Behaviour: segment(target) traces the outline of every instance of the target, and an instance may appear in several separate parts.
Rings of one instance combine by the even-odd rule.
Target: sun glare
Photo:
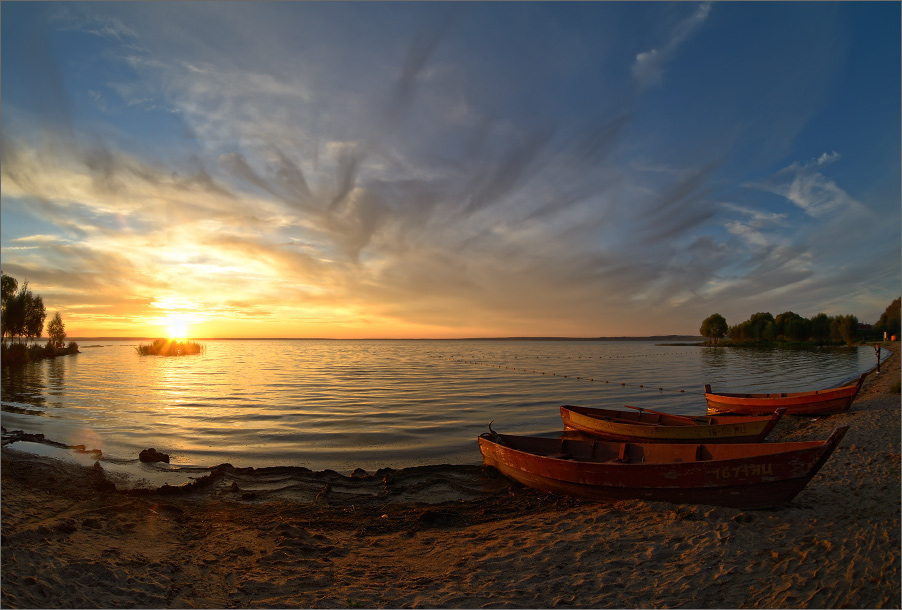
[[[177,315],[171,315],[167,320],[168,335],[170,339],[185,339],[188,335],[188,328],[189,326],[185,316]]]

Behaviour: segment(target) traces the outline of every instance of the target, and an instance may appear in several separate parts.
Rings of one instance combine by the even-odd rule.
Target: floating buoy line
[[[501,369],[546,376],[557,377],[579,381],[603,384],[610,384],[655,391],[662,393],[667,392],[686,394],[704,394],[704,392],[692,391],[688,392],[684,389],[666,389],[655,384],[640,384],[615,381],[581,375],[563,374],[556,372],[551,372],[534,369],[522,368],[497,364],[470,359],[436,355],[437,359],[484,367]],[[650,354],[641,355],[597,357],[598,360],[626,358],[646,357]],[[677,354],[651,354],[654,355],[685,355],[693,352],[686,352]],[[549,360],[553,356],[536,356],[535,359],[545,358]],[[514,359],[530,360],[532,357],[514,357]],[[585,357],[590,360],[593,357]],[[582,359],[581,356],[575,359]]]

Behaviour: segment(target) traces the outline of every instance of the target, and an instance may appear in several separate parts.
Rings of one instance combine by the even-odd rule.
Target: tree
[[[66,338],[65,325],[59,312],[56,312],[54,316],[47,325],[47,333],[53,346],[56,347],[63,347]]]
[[[759,312],[752,315],[748,321],[749,328],[746,332],[746,338],[758,341],[763,340],[771,340],[775,338],[774,333],[774,317],[768,312]]]
[[[3,311],[3,318],[2,323],[4,335],[11,338],[25,335],[26,322],[26,306],[27,302],[31,297],[31,292],[28,288],[28,281],[26,280],[18,291],[8,298]]]
[[[897,298],[889,305],[881,316],[874,328],[880,332],[885,332],[891,335],[900,335],[900,317],[902,317],[902,298]]]
[[[784,325],[783,337],[791,341],[807,341],[811,335],[811,322],[807,319],[800,316],[787,320]]]
[[[26,301],[25,314],[25,334],[26,338],[33,340],[40,338],[43,332],[44,324],[46,317],[46,311],[41,295],[33,295],[30,290]]]
[[[843,315],[834,317],[831,323],[831,340],[838,342],[844,342],[849,345],[853,344],[857,336],[858,320],[854,315]]]
[[[774,341],[777,337],[775,323],[770,321],[764,322],[763,328],[761,332],[761,337],[766,341]]]
[[[818,343],[822,343],[830,340],[831,336],[831,328],[833,320],[832,318],[823,313],[819,313],[811,319],[811,338]]]
[[[791,311],[788,311],[777,315],[774,322],[776,335],[790,341],[806,341],[810,335],[810,321]]]
[[[0,327],[2,327],[2,335],[0,338],[4,338],[7,336],[12,336],[8,329],[9,320],[7,312],[7,306],[15,296],[18,288],[18,284],[17,279],[2,273],[2,283],[0,283],[2,287],[2,300],[0,300]]]
[[[29,288],[26,279],[17,292],[13,295],[7,298],[2,314],[3,335],[10,337],[24,337],[28,339],[35,339],[41,337],[46,317],[46,312],[41,295],[35,296]]]
[[[2,306],[5,307],[7,300],[16,294],[18,283],[16,279],[3,273],[0,282],[0,288],[2,288]]]
[[[702,322],[699,332],[702,336],[710,338],[716,344],[717,340],[724,337],[728,331],[728,326],[724,317],[718,313],[714,313]]]

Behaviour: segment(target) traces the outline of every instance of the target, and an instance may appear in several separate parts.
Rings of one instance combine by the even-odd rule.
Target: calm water
[[[564,404],[611,407],[627,404],[686,414],[704,414],[703,383],[724,391],[798,391],[836,386],[875,366],[872,347],[793,351],[660,346],[650,342],[553,341],[418,341],[241,340],[205,341],[205,355],[176,358],[138,356],[134,341],[81,342],[82,353],[2,371],[2,425],[9,430],[26,430],[66,444],[83,444],[113,458],[135,458],[142,448],[152,447],[170,454],[174,464],[208,466],[228,462],[236,466],[294,465],[340,471],[448,463],[479,463],[476,438],[492,419],[495,431],[520,434],[554,435],[562,429],[558,407]]]

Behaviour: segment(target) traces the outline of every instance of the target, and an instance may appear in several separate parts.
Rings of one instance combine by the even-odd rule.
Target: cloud
[[[729,233],[740,238],[751,247],[757,249],[764,249],[773,245],[773,238],[764,231],[785,226],[786,214],[753,209],[729,203],[724,203],[723,208],[739,213],[742,219],[731,219],[723,225]]]
[[[269,303],[320,320],[328,309],[428,325],[448,326],[468,314],[478,335],[505,324],[525,330],[565,302],[588,318],[601,303],[614,308],[643,291],[651,298],[676,288],[659,283],[668,271],[654,262],[664,238],[680,238],[710,218],[704,202],[710,168],[681,177],[664,192],[635,204],[612,195],[626,183],[610,160],[622,144],[633,115],[627,106],[563,129],[531,115],[495,117],[470,104],[461,89],[432,87],[431,73],[463,74],[463,69],[429,64],[449,28],[444,20],[411,42],[397,81],[385,90],[382,106],[395,110],[392,128],[370,129],[365,116],[338,105],[311,81],[193,60],[131,53],[129,63],[165,93],[168,104],[186,116],[203,150],[220,152],[217,166],[201,167],[193,177],[143,162],[102,143],[71,156],[77,165],[62,172],[46,151],[19,146],[27,163],[4,163],[6,195],[32,197],[55,223],[75,223],[88,241],[103,236],[107,246],[125,254],[110,259],[137,279],[131,293],[158,301],[189,284],[212,316],[255,315]],[[411,147],[397,138],[427,106],[417,103],[424,90],[431,104],[439,93],[467,106],[467,122],[438,115]],[[623,231],[603,220],[621,216],[646,229],[644,237],[622,244],[598,237]],[[467,145],[438,157],[418,155],[444,138],[445,126],[453,126]],[[227,310],[204,294],[224,291],[224,274],[231,289],[253,294],[238,310]],[[581,335],[575,318],[571,332]]]
[[[63,241],[58,236],[52,235],[29,235],[9,240],[15,242],[42,243],[47,243]]]
[[[64,4],[55,6],[50,18],[61,31],[78,31],[113,40],[122,43],[128,41],[134,41],[137,37],[136,32],[120,20],[111,15],[98,13],[89,13],[72,9]]]
[[[830,153],[824,152],[817,160],[817,164],[821,166],[833,163],[839,159],[840,155],[834,151],[835,152]]]
[[[825,152],[820,157],[805,164],[795,163],[779,171],[768,181],[752,186],[781,195],[810,216],[816,218],[841,211],[863,211],[864,207],[831,179],[818,170],[840,160],[840,155],[835,152],[829,154]]]
[[[407,46],[407,52],[398,77],[389,94],[387,102],[387,114],[390,119],[394,120],[412,104],[417,91],[417,82],[424,74],[428,61],[441,41],[445,33],[452,24],[455,16],[454,8],[438,20],[425,24]]]
[[[838,209],[850,207],[856,203],[849,195],[832,181],[821,174],[800,174],[793,177],[788,187],[776,187],[775,192],[783,195],[811,216],[817,217]]]
[[[288,42],[235,40],[228,50],[209,41],[242,28],[220,14],[217,31],[167,48],[137,48],[132,41],[153,44],[137,21],[134,32],[100,33],[135,76],[92,89],[142,102],[130,109],[138,117],[176,113],[192,136],[187,148],[170,133],[155,159],[132,143],[145,133],[121,139],[115,128],[93,135],[80,123],[76,139],[31,138],[12,121],[1,136],[3,211],[21,208],[44,224],[4,243],[4,267],[41,275],[63,302],[101,316],[104,299],[115,298],[137,321],[141,311],[188,308],[227,320],[290,321],[289,334],[304,334],[304,324],[325,323],[377,329],[403,325],[450,334],[545,333],[582,335],[613,324],[654,333],[649,319],[671,324],[662,311],[694,312],[718,302],[737,302],[737,295],[776,293],[809,282],[820,250],[793,215],[753,203],[723,203],[725,153],[667,155],[666,145],[643,132],[643,106],[632,97],[598,100],[543,91],[556,110],[547,113],[538,99],[521,100],[538,89],[498,72],[482,73],[485,60],[460,39],[467,17],[441,12],[436,19],[419,21],[411,38],[387,37],[361,53],[340,38],[292,36]],[[828,153],[786,168],[755,189],[778,193],[814,219],[855,204],[825,173],[841,156]],[[656,81],[709,16],[707,2],[674,28],[664,43],[637,56],[633,74],[643,87]]]
[[[608,160],[620,145],[631,115],[623,112],[567,134],[527,123],[516,130],[501,122],[481,124],[497,136],[467,148],[465,155],[425,168],[409,158],[392,169],[377,145],[364,154],[356,144],[320,148],[318,160],[287,154],[274,142],[261,141],[248,153],[225,153],[216,168],[172,168],[151,164],[116,150],[111,143],[67,151],[68,163],[60,163],[53,147],[41,149],[4,135],[4,196],[28,199],[45,220],[103,251],[120,253],[107,262],[115,267],[96,276],[76,256],[70,260],[74,278],[90,276],[95,287],[105,275],[131,278],[131,295],[153,301],[189,287],[210,316],[250,316],[273,301],[289,315],[323,320],[330,309],[358,319],[365,310],[374,319],[390,319],[425,325],[453,324],[463,314],[477,321],[473,334],[491,333],[490,326],[508,324],[524,334],[564,300],[586,318],[600,305],[616,308],[640,295],[651,301],[704,281],[690,273],[692,260],[680,270],[655,263],[668,239],[681,240],[712,217],[706,199],[713,166],[679,173],[663,191],[636,199],[614,195],[633,180],[618,175]],[[254,295],[240,311],[224,307],[208,295],[236,290]],[[620,216],[644,231],[619,244],[623,227],[604,223]],[[63,265],[51,250],[42,264],[51,270]],[[576,317],[569,327],[579,335]],[[82,292],[73,303],[85,303]]]
[[[679,48],[707,19],[711,9],[711,2],[704,2],[698,6],[690,16],[678,24],[671,33],[670,37],[662,47],[638,53],[632,67],[633,74],[637,81],[643,88],[653,85],[660,81],[668,64],[673,60]]]

